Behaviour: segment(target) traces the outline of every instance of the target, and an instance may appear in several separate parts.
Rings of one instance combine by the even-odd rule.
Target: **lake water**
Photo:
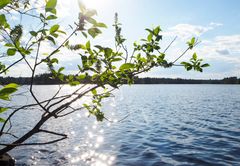
[[[17,165],[78,165],[87,165],[103,166],[107,165],[132,166],[150,166],[173,165],[240,165],[240,86],[234,85],[134,85],[132,86],[124,86],[114,93],[116,97],[105,101],[103,109],[108,117],[114,121],[120,120],[128,114],[127,118],[120,122],[112,123],[106,121],[102,123],[96,123],[93,117],[87,118],[84,111],[69,116],[63,119],[54,120],[44,126],[46,128],[53,131],[60,131],[69,134],[69,139],[63,141],[56,144],[43,146],[19,147],[10,153],[17,159]],[[36,114],[38,110],[24,111],[18,115],[15,121],[17,125],[15,132],[20,133],[28,129],[37,119]],[[37,86],[38,96],[45,97],[56,89],[58,86]],[[42,142],[53,138],[49,135],[34,136],[33,141]],[[16,97],[14,100],[20,103],[32,101],[27,97]],[[21,125],[25,126],[20,129],[17,128]]]

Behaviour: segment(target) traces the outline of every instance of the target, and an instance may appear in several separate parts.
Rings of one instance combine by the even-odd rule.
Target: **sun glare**
[[[104,3],[103,0],[79,0],[84,3],[87,8],[96,9],[102,7]]]

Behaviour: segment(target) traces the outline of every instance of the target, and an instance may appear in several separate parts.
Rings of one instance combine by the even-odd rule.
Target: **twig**
[[[175,41],[177,39],[177,35],[166,48],[163,53],[165,54],[166,52]]]

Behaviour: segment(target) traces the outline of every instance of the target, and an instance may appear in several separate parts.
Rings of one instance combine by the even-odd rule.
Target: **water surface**
[[[10,153],[17,159],[17,165],[94,165],[98,166],[105,165],[155,166],[162,165],[240,165],[240,86],[234,85],[134,85],[132,86],[124,86],[114,93],[116,97],[105,101],[103,110],[111,120],[116,121],[123,118],[127,115],[129,116],[121,122],[113,123],[106,121],[102,123],[96,123],[94,117],[86,118],[86,112],[82,111],[62,119],[54,120],[44,126],[46,129],[60,131],[69,134],[70,138],[53,145],[26,147],[20,147]],[[16,117],[16,122],[19,126],[25,124],[24,128],[18,129],[14,132],[21,132],[29,129],[37,118],[33,111],[24,111]],[[37,86],[38,96],[43,98],[48,94],[57,89],[57,86]],[[39,142],[48,140],[54,138],[47,135],[38,135],[32,139]],[[18,97],[18,102],[31,102],[31,99]]]

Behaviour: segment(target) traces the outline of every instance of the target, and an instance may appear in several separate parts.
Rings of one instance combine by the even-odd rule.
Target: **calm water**
[[[115,93],[116,97],[105,101],[103,110],[105,111],[108,117],[114,121],[121,119],[128,115],[123,121],[115,123],[110,123],[106,121],[102,123],[96,123],[93,117],[87,118],[84,111],[71,115],[64,119],[53,120],[44,127],[54,131],[62,131],[68,134],[70,138],[56,144],[36,147],[22,147],[10,152],[17,160],[17,165],[91,165],[102,166],[106,165],[141,166],[178,165],[240,165],[240,86],[230,85],[134,85],[133,87],[125,86]],[[37,110],[23,111],[16,119],[17,126],[25,124],[24,128],[20,129],[16,128],[15,132],[20,133],[28,129],[38,118],[35,114]],[[57,89],[57,86],[38,86],[38,96],[44,97]],[[34,136],[33,141],[39,142],[49,140],[55,138],[47,135]],[[19,103],[30,102],[28,97],[15,98]],[[70,90],[67,87],[65,91]]]

